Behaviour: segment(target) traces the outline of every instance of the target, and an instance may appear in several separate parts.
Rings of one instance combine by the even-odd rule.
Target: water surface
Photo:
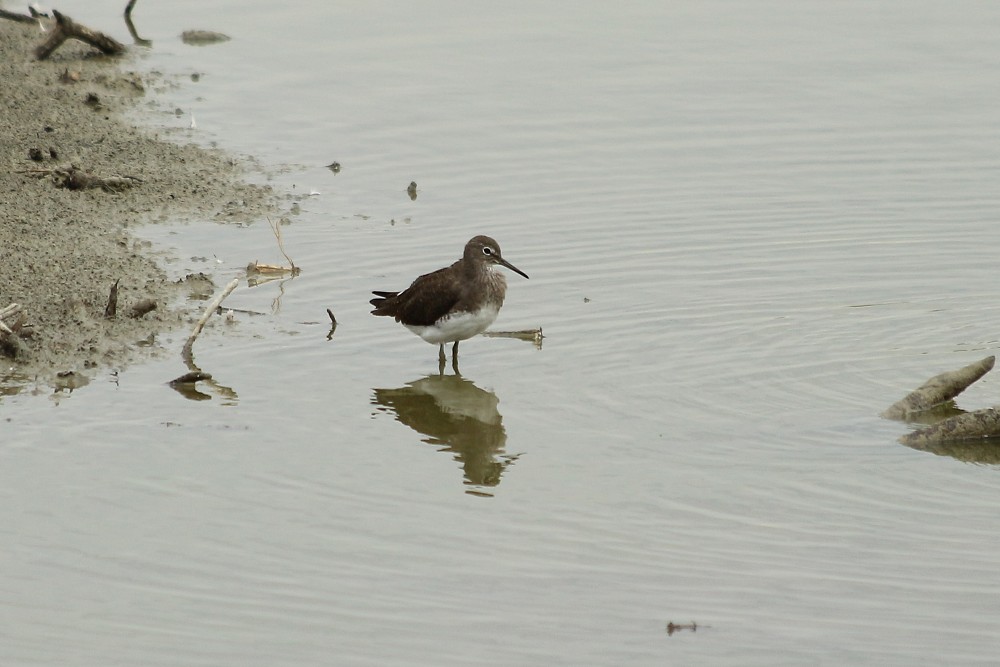
[[[995,304],[1000,108],[1000,7],[927,3],[710,3],[426,5],[385,2],[357,9],[312,3],[139,4],[136,28],[154,44],[135,67],[180,75],[179,83],[149,97],[144,120],[176,140],[210,143],[259,158],[269,182],[288,197],[284,243],[303,275],[235,291],[226,304],[260,314],[208,329],[196,345],[196,361],[217,379],[196,402],[164,384],[185,370],[178,355],[185,333],[162,339],[163,357],[117,374],[104,369],[82,390],[3,397],[0,496],[4,567],[0,661],[13,664],[374,664],[928,664],[989,662],[1000,640],[996,466],[906,449],[894,441],[908,427],[878,419],[878,412],[930,376],[996,352],[1000,308]],[[483,337],[462,344],[461,377],[438,377],[436,350],[397,325],[367,314],[370,289],[400,289],[417,275],[456,260],[466,239],[489,233],[530,280],[513,275],[496,330],[544,328],[543,344]],[[216,224],[144,227],[175,273],[210,271],[222,286],[251,260],[282,262],[266,223],[246,227]],[[996,404],[996,381],[988,375],[959,400],[967,410]],[[198,49],[177,36],[192,27],[227,31],[232,41]],[[118,6],[69,6],[81,20],[118,25]],[[667,635],[668,621],[699,626]],[[341,323],[329,339],[328,307]]]

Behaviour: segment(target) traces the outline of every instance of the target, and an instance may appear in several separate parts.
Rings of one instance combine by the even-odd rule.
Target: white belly
[[[487,307],[475,312],[464,312],[453,315],[430,326],[420,326],[404,325],[410,330],[429,343],[438,344],[465,340],[483,332],[494,322],[500,309]]]

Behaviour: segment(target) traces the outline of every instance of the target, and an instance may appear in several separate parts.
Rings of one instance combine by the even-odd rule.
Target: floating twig
[[[511,331],[488,331],[481,334],[486,337],[500,337],[513,338],[532,342],[537,348],[541,349],[543,337],[542,328],[540,327],[534,329]]]
[[[268,217],[267,219],[269,224],[278,244],[279,250],[288,262],[289,266],[266,264],[255,261],[249,264],[246,269],[248,277],[260,275],[267,276],[269,280],[289,274],[294,277],[298,275],[301,271],[290,258],[284,248],[280,228],[280,222],[274,222]]]
[[[170,381],[168,384],[174,386],[182,384],[192,384],[200,381],[212,379],[212,374],[200,371],[192,371]]]
[[[671,622],[668,622],[666,628],[668,636],[682,630],[689,630],[693,632],[697,632],[698,626],[696,622],[692,622],[688,624],[679,624]]]

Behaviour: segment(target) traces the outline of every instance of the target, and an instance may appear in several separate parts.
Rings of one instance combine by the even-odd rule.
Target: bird
[[[528,279],[528,275],[503,258],[498,242],[489,236],[477,235],[465,244],[462,258],[447,267],[419,276],[403,291],[372,291],[376,297],[370,300],[373,315],[392,317],[428,343],[439,345],[439,369],[442,373],[446,360],[444,343],[453,343],[452,362],[457,373],[459,342],[480,334],[494,322],[503,303],[506,291],[506,278],[496,267],[502,266]]]

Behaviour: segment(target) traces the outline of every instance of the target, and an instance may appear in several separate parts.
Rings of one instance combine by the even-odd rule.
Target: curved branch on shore
[[[38,45],[35,49],[36,60],[45,60],[68,39],[76,39],[84,42],[96,48],[106,55],[122,55],[126,50],[126,46],[106,35],[75,22],[67,16],[55,10],[51,11],[56,20],[54,27],[44,42]]]

